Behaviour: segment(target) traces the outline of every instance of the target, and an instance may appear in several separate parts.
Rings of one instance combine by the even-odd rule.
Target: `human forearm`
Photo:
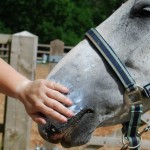
[[[59,121],[65,122],[67,121],[67,117],[72,117],[73,113],[68,109],[63,105],[68,105],[69,107],[72,103],[71,100],[66,97],[63,93],[68,93],[69,91],[67,88],[59,84],[49,81],[42,79],[31,81],[26,78],[22,75],[20,74],[14,69],[1,59],[0,60],[0,92],[1,92],[12,97],[19,99],[24,105],[27,112],[35,122],[40,123],[46,123],[45,117],[43,116],[48,116]]]
[[[13,68],[9,65],[3,60],[0,57],[0,92],[1,92],[9,96],[16,98],[17,94],[17,90],[16,92],[18,86],[23,83],[24,85],[24,83],[29,81],[29,80],[20,74]]]

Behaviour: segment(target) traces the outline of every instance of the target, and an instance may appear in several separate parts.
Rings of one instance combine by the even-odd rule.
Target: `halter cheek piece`
[[[124,64],[121,61],[113,50],[99,33],[96,29],[92,28],[92,29],[88,31],[85,35],[85,36],[89,42],[93,45],[104,58],[108,63],[114,71],[120,80],[123,85],[125,89],[124,98],[124,100],[126,103],[130,108],[130,120],[127,122],[123,123],[123,130],[122,128],[123,136],[123,144],[124,146],[120,149],[123,150],[130,148],[128,149],[140,150],[141,138],[141,134],[138,133],[138,129],[140,125],[141,120],[141,116],[143,112],[143,105],[142,101],[143,97],[145,97],[150,98],[150,84],[147,85],[141,88],[142,87],[137,86],[135,81],[134,80],[131,76]],[[125,140],[129,142],[125,143]]]

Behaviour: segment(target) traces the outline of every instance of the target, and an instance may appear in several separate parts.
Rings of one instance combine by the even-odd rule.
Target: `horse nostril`
[[[92,109],[88,109],[87,108],[86,113],[94,113],[94,110]]]

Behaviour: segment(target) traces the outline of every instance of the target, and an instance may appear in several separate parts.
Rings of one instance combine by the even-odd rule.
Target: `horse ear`
[[[142,18],[146,17],[150,17],[150,0],[135,0],[135,2],[131,10],[130,15],[131,18],[137,17]]]

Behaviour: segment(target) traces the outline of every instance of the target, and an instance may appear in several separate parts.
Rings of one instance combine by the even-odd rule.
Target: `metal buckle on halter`
[[[142,141],[142,137],[138,132],[137,137],[139,137],[139,143],[135,146],[128,146],[130,145],[129,141],[125,136],[126,132],[125,134],[123,134],[122,138],[123,148],[122,146],[121,150],[127,150],[129,147],[129,149],[133,149],[137,148],[141,145]],[[126,141],[126,142],[125,143],[125,141]]]
[[[142,104],[143,102],[143,98],[142,94],[143,88],[142,88],[138,86],[137,87],[134,91],[130,92],[129,91],[125,91],[124,96],[125,103],[129,106],[133,105]]]

